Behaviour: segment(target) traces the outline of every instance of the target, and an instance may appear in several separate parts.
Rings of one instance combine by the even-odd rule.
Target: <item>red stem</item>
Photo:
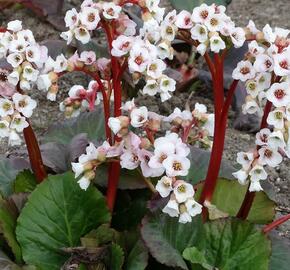
[[[117,58],[111,55],[112,71],[113,82],[114,98],[114,116],[117,117],[121,116],[122,95],[121,78],[123,70],[120,69],[120,65]],[[114,207],[116,199],[118,185],[120,176],[121,168],[119,163],[114,162],[113,164],[110,164],[108,176],[107,200],[107,204],[111,212],[113,212]],[[114,24],[109,26],[106,22],[102,24],[106,33],[109,45],[110,52],[112,48],[112,42],[114,38],[114,32],[113,34]],[[118,137],[116,135],[115,140],[118,141]]]
[[[241,206],[236,216],[241,219],[245,220],[248,216],[255,198],[255,192],[250,192],[248,188]],[[267,119],[272,107],[272,103],[269,101],[268,100],[265,106],[264,111],[260,127],[260,129],[266,128],[268,125],[267,123]]]
[[[268,233],[279,226],[284,223],[290,219],[290,214],[289,214],[287,215],[286,215],[273,222],[272,223],[265,226],[262,231],[263,231],[264,234]]]
[[[221,164],[224,146],[228,112],[231,104],[238,81],[233,81],[229,89],[227,97],[224,102],[224,94],[223,71],[223,59],[216,55],[215,56],[215,60],[216,68],[210,67],[211,72],[216,71],[212,75],[213,80],[215,109],[215,118],[214,137],[213,146],[212,150],[207,174],[203,188],[200,200],[203,204],[205,200],[210,201],[212,198],[217,182],[219,172]],[[211,64],[207,55],[206,63]],[[206,211],[203,214],[204,218],[206,215]]]
[[[30,161],[31,166],[34,173],[36,177],[38,183],[41,183],[46,177],[47,179],[47,174],[44,166],[39,145],[34,132],[29,122],[29,126],[23,130],[24,137],[26,144]]]

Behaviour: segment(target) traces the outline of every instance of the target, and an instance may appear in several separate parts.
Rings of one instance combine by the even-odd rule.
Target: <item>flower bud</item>
[[[88,180],[93,180],[94,179],[96,175],[94,171],[93,170],[89,170],[91,171],[88,171],[84,174],[85,178],[90,179]]]
[[[143,149],[148,149],[151,145],[151,143],[149,139],[147,138],[141,138],[141,142],[140,147]]]

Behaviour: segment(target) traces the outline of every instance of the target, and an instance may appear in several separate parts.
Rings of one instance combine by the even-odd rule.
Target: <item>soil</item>
[[[233,0],[228,9],[228,13],[238,25],[244,26],[247,25],[249,19],[254,20],[259,27],[263,27],[266,23],[285,28],[290,28],[290,17],[289,13],[290,7],[290,1],[280,0],[273,1],[269,0]],[[8,21],[17,19],[22,20],[25,27],[31,29],[34,33],[37,40],[41,41],[49,39],[60,39],[59,32],[52,25],[37,17],[27,9],[7,9],[0,13],[0,25],[5,25]],[[278,216],[283,214],[290,213],[290,173],[289,169],[290,161],[286,160],[278,168],[271,170],[269,180],[267,187],[277,204]],[[63,113],[59,112],[58,104],[47,100],[44,93],[34,90],[32,95],[39,103],[37,109],[32,118],[32,124],[39,136],[44,133],[48,126],[58,120],[63,120]],[[234,113],[230,111],[229,122],[229,127],[227,131],[226,142],[224,155],[230,162],[235,162],[236,153],[240,151],[246,151],[250,149],[254,146],[254,135],[247,132],[236,131],[233,127]],[[167,102],[160,104],[159,99],[138,96],[138,103],[145,104],[153,111],[165,114],[172,112],[175,107],[183,108],[189,97],[190,93],[176,93],[174,97]],[[88,82],[87,78],[79,74],[72,74],[62,79],[60,83],[60,91],[58,100],[62,100],[72,85],[76,84],[82,84],[86,86]],[[206,91],[202,88],[196,91],[189,101],[192,107],[195,102],[205,103],[208,107],[212,111],[212,102],[209,91]],[[290,237],[290,221],[279,228],[280,234]],[[18,149],[10,149],[4,142],[0,144],[0,153],[7,154]],[[65,7],[67,9],[73,6],[79,6],[80,0],[66,0]],[[165,7],[169,7],[167,0],[161,2]]]

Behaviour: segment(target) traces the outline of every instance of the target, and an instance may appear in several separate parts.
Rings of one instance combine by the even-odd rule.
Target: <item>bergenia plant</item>
[[[260,31],[251,20],[246,28],[238,27],[226,13],[226,7],[216,4],[196,6],[193,10],[171,11],[167,13],[159,4],[159,0],[122,0],[111,2],[85,0],[79,9],[67,10],[64,20],[67,30],[60,35],[68,45],[89,45],[91,50],[76,50],[72,55],[69,50],[53,59],[47,46],[37,43],[32,32],[17,20],[9,22],[0,35],[0,55],[7,67],[0,70],[0,136],[20,151],[23,137],[27,148],[28,163],[23,156],[27,155],[21,149],[21,156],[2,160],[3,170],[7,172],[5,186],[1,187],[0,226],[3,238],[0,244],[1,269],[186,269],[246,269],[265,270],[288,269],[287,248],[283,246],[286,240],[275,236],[272,231],[289,219],[290,214],[275,220],[275,205],[263,190],[262,182],[268,178],[268,167],[276,167],[286,158],[290,157],[290,62],[289,31],[281,28],[272,29],[268,24]],[[176,41],[186,43],[205,60],[212,77],[214,102],[214,112],[198,102],[191,109],[188,104],[181,108],[176,107],[170,115],[161,115],[144,105],[137,99],[128,98],[124,77],[129,77],[143,95],[165,102],[175,94],[177,83],[168,71],[168,65],[174,61]],[[64,140],[50,140],[53,136],[46,135],[48,144],[40,145],[29,121],[38,103],[31,96],[34,91],[42,91],[50,101],[58,101],[59,81],[63,76],[73,72],[82,72],[91,79],[87,86],[77,83],[67,91],[67,97],[58,103],[66,118],[75,118],[56,127],[61,137],[70,129],[70,135]],[[235,169],[223,161],[225,138],[229,110],[239,81],[243,83],[247,94],[242,113],[261,116],[261,125],[253,148],[237,153],[239,168]],[[249,49],[244,57],[232,71],[232,84],[226,89],[224,81],[224,63],[229,52],[244,46]],[[99,57],[94,40],[95,33],[102,31],[106,36],[108,57]],[[138,7],[143,22],[140,27],[126,12],[133,6]],[[207,165],[202,157],[208,153],[210,157]],[[205,173],[200,171],[205,162],[207,166]],[[230,179],[222,178],[226,174]]]

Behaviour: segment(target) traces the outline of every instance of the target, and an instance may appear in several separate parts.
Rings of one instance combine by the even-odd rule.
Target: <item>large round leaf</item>
[[[271,248],[269,239],[260,230],[256,229],[254,225],[246,221],[242,221],[234,219],[220,219],[220,220],[209,222],[204,225],[204,235],[197,244],[191,248],[187,248],[183,253],[184,258],[191,262],[193,265],[192,269],[195,269],[196,264],[201,265],[206,269],[233,270],[267,270],[268,268]]]
[[[24,159],[20,158],[9,159],[7,158],[2,158],[4,159],[0,159],[0,194],[4,196],[5,197],[12,195],[13,191],[13,183],[18,173],[24,169],[28,168],[29,165]]]
[[[152,256],[159,262],[168,266],[174,267],[178,267],[186,270],[188,269],[186,264],[182,257],[182,253],[185,248],[193,246],[197,243],[198,237],[202,232],[202,225],[200,217],[195,217],[191,223],[183,224],[179,223],[178,219],[169,217],[168,215],[160,214],[154,214],[146,216],[143,220],[142,224],[141,233],[142,237]]]
[[[24,259],[27,263],[35,265],[44,270],[59,270],[62,264],[69,258],[61,252],[61,248],[78,246],[80,242],[80,237],[102,224],[110,221],[110,215],[106,206],[105,201],[101,193],[92,186],[86,191],[81,190],[72,173],[67,173],[62,175],[51,176],[44,182],[37,187],[31,195],[19,218],[16,232],[18,240],[22,249]]]
[[[64,122],[57,123],[51,126],[48,130],[44,137],[44,142],[56,142],[64,144],[70,143],[73,137],[81,133],[86,133],[89,139],[94,141],[101,140],[105,139],[104,122],[104,115],[101,108],[95,110],[97,111],[83,113],[78,117],[67,120]]]
[[[215,190],[213,198],[211,203],[214,205],[220,210],[227,213],[231,216],[236,216],[242,203],[245,196],[247,190],[247,186],[243,186],[238,183],[238,181],[232,180],[223,179],[219,179]],[[255,197],[250,213],[249,212],[248,220],[254,223],[264,224],[270,222],[274,219],[275,213],[275,203],[269,199],[266,193],[261,191],[256,193]],[[196,196],[198,197],[202,189],[202,183],[197,190]]]
[[[183,1],[177,0],[170,0],[170,1],[174,8],[178,9],[179,10],[185,10],[192,11],[195,7],[199,6],[203,3],[209,4],[209,5],[214,3],[220,5],[226,5],[230,3],[232,1],[230,0],[181,0]]]
[[[270,238],[272,243],[272,253],[270,261],[270,270],[289,270],[290,262],[290,243],[289,239],[280,237],[277,232],[273,232],[270,234]]]

